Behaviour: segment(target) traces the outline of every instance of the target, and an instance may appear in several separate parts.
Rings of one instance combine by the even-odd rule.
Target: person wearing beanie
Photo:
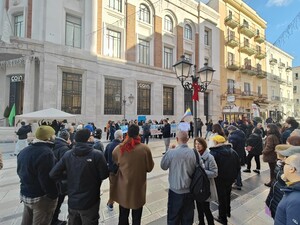
[[[94,146],[93,144],[94,149],[100,150],[100,151],[104,152],[104,146],[102,142],[101,143],[102,134],[102,130],[98,128],[98,130],[97,128],[94,132]]]
[[[276,210],[279,203],[283,196],[283,192],[280,190],[286,186],[285,182],[281,179],[281,175],[283,174],[283,163],[286,157],[280,154],[291,147],[291,145],[285,144],[280,144],[275,147],[275,151],[277,154],[277,164],[274,171],[276,175],[275,174],[275,179],[273,184],[271,184],[271,187],[268,195],[266,201],[266,205],[270,211],[270,213],[273,219],[275,216]],[[300,147],[296,147],[299,148],[300,150]],[[291,155],[292,153],[288,154]]]
[[[226,141],[224,137],[220,135],[217,135],[213,137],[214,146],[210,148],[210,154],[214,156],[218,169],[218,175],[215,179],[215,183],[216,185],[219,203],[219,215],[214,219],[223,225],[228,223],[227,217],[231,216],[230,198],[231,194],[232,186],[237,176],[240,171],[241,166],[240,165],[240,160],[238,154],[232,149],[231,144],[226,143]]]
[[[68,202],[68,209],[69,215],[68,220],[68,224],[87,224],[94,225],[98,224],[99,217],[100,197],[100,188],[103,180],[108,177],[108,170],[106,161],[102,152],[94,149],[92,145],[88,142],[91,135],[91,130],[85,128],[77,131],[75,135],[75,144],[71,151],[67,151],[60,160],[50,172],[50,177],[55,180],[61,180],[64,176],[64,172],[66,170],[68,187],[67,186]]]
[[[25,121],[22,121],[21,124],[21,126],[16,133],[18,137],[18,140],[16,144],[15,149],[14,156],[15,156],[23,149],[28,146],[27,137],[28,137],[28,133],[32,132],[32,129],[30,124],[26,125]]]
[[[20,199],[24,206],[22,220],[22,224],[32,224],[32,221],[35,221],[35,224],[50,224],[52,219],[53,214],[57,204],[57,199],[58,193],[55,182],[49,177],[49,173],[55,164],[55,157],[52,150],[53,146],[54,146],[53,141],[55,137],[55,132],[53,128],[49,126],[43,125],[38,128],[35,133],[36,139],[33,140],[32,144],[22,150],[17,157],[17,173],[20,179]]]
[[[146,183],[147,173],[152,171],[154,164],[151,152],[148,146],[142,143],[139,136],[139,125],[133,124],[128,127],[128,135],[124,141],[113,150],[112,155],[113,160],[119,167],[118,172],[113,179],[115,183],[111,189],[111,200],[117,202],[119,205],[119,224],[129,224],[128,219],[130,208],[132,211],[132,224],[141,224],[141,221],[143,206],[146,202]]]
[[[62,130],[56,138],[54,142],[54,146],[53,151],[56,158],[57,162],[62,158],[65,153],[71,149],[71,145],[70,136],[69,132],[66,130]],[[63,179],[57,182],[58,191],[59,191],[57,206],[54,213],[52,220],[51,225],[62,225],[66,224],[66,221],[62,221],[58,219],[58,218],[60,211],[61,206],[64,201],[66,195],[67,187],[67,179]]]

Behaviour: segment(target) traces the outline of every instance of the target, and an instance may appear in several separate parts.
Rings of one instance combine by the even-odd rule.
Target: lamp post
[[[193,95],[192,99],[193,99],[194,131],[194,134],[196,137],[197,133],[197,101],[199,101],[198,91],[204,93],[207,89],[208,85],[210,84],[212,80],[213,74],[215,71],[211,66],[210,68],[206,62],[203,67],[197,72],[196,71],[196,65],[194,65],[194,73],[192,76],[190,71],[193,64],[188,61],[183,54],[180,61],[176,62],[173,66],[175,69],[176,76],[179,81],[180,81],[182,86],[184,90],[193,91]],[[186,80],[190,77],[191,77],[191,82]],[[199,80],[200,78],[200,82],[199,84]]]
[[[124,122],[126,118],[126,103],[127,101],[125,96],[124,96],[122,101],[123,105],[124,115],[124,120],[123,118]],[[134,98],[134,97],[131,93],[129,97],[128,98],[130,106],[133,102]]]

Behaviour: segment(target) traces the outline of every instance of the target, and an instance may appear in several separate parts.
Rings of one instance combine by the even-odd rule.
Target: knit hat
[[[291,145],[285,144],[278,144],[280,145],[276,145],[275,150],[277,153],[277,158],[279,159],[283,159],[284,157],[281,153],[286,150],[290,147],[291,147]]]
[[[68,131],[66,130],[62,130],[59,135],[59,137],[67,141],[70,137],[70,135]]]
[[[217,135],[213,137],[212,140],[217,142],[218,143],[222,143],[226,142],[226,140],[223,136],[219,135]]]
[[[79,130],[77,131],[75,135],[75,141],[78,142],[87,142],[91,135],[91,133],[89,129],[83,128],[85,129]]]
[[[94,137],[101,139],[102,135],[102,130],[98,128],[99,129],[96,129],[94,133]]]
[[[286,157],[288,157],[294,154],[299,153],[300,153],[300,146],[292,146],[287,149],[282,151],[280,151],[280,154]]]
[[[50,140],[51,137],[55,135],[55,131],[51,126],[43,125],[39,127],[38,127],[35,133],[35,136],[37,139],[45,141]]]
[[[91,133],[95,132],[94,131],[94,129],[92,125],[90,124],[88,124],[84,126],[84,128],[90,130]]]

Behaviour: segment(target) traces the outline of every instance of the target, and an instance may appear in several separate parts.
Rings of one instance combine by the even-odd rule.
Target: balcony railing
[[[239,29],[240,33],[244,34],[245,35],[250,38],[254,37],[255,35],[255,30],[253,28],[246,24],[241,24],[243,25],[240,25]]]
[[[291,72],[292,71],[292,67],[288,66],[287,65],[286,72]]]
[[[259,34],[254,37],[254,41],[258,43],[263,43],[265,40],[265,36],[261,34]]]
[[[239,42],[237,38],[233,36],[229,35],[226,40],[226,44],[225,42],[226,45],[231,47],[234,48],[238,46],[239,44]]]
[[[257,71],[257,75],[256,73],[257,78],[262,79],[267,78],[267,72],[266,71],[258,70]]]
[[[278,67],[279,68],[281,69],[285,67],[285,64],[281,62],[279,62]]]
[[[242,52],[248,55],[249,56],[250,56],[256,53],[256,51],[255,47],[254,47],[248,43],[242,43],[240,46],[240,52]]]
[[[240,69],[241,72],[244,73],[248,74],[252,76],[255,76],[257,73],[257,68],[253,67],[250,65],[243,65]]]
[[[227,69],[234,71],[238,70],[239,68],[239,63],[236,61],[228,61],[227,64]]]
[[[273,65],[277,64],[277,59],[273,58],[269,60],[270,65]]]
[[[264,51],[260,50],[261,51],[256,51],[255,56],[254,57],[260,60],[265,58],[266,57],[266,53]]]
[[[271,99],[273,101],[279,101],[280,103],[281,99],[280,96],[272,96]]]
[[[228,26],[233,29],[237,27],[239,24],[239,23],[238,19],[237,19],[231,15],[229,16],[227,16],[224,21],[225,25]]]

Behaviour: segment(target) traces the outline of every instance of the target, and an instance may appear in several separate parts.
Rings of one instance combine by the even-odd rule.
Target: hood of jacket
[[[290,186],[285,187],[281,189],[283,191],[287,193],[291,192],[296,191],[300,192],[300,181],[299,181],[295,183],[290,185]]]
[[[206,149],[201,156],[201,158],[205,161],[208,159],[209,155],[210,154],[208,149]]]
[[[237,130],[233,131],[230,135],[231,136],[236,136],[242,140],[245,139],[245,133],[243,131],[239,130]]]
[[[227,143],[226,144],[222,143],[210,148],[210,151],[212,151],[216,153],[217,154],[219,154],[225,156],[229,156],[231,155],[231,151],[230,150],[232,147],[232,145]]]
[[[75,146],[73,148],[73,154],[75,154],[75,155],[80,157],[81,156],[85,156],[89,154],[93,149],[93,144],[92,142],[90,143],[77,142]]]

